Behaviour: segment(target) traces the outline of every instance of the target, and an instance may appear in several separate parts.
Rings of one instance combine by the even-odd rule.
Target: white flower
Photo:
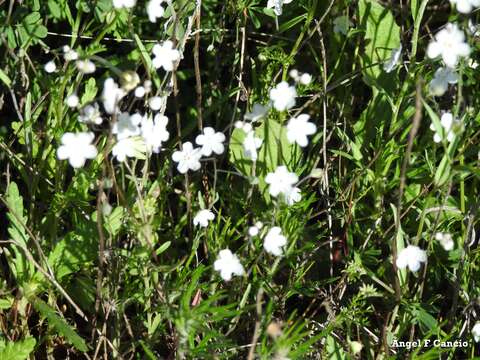
[[[253,237],[258,235],[260,230],[256,225],[249,227],[248,232],[248,234],[252,237]]]
[[[158,114],[153,118],[153,121],[151,117],[143,117],[141,124],[141,133],[144,140],[149,151],[152,151],[157,154],[160,150],[163,142],[167,141],[169,138],[169,133],[166,129],[168,122],[168,117]]]
[[[300,79],[300,75],[298,70],[297,69],[293,69],[289,71],[289,76],[296,82],[298,82]]]
[[[462,126],[459,120],[453,118],[453,116],[450,112],[446,112],[441,116],[441,120],[440,122],[443,129],[443,134],[440,134],[437,132],[433,123],[430,125],[430,129],[435,131],[434,138],[434,142],[438,143],[442,141],[444,136],[449,143],[454,139],[455,134],[455,130],[459,129]]]
[[[440,242],[440,243],[445,250],[447,251],[451,251],[454,247],[454,243],[452,237],[450,233],[446,233],[438,232],[435,235],[435,239]]]
[[[111,78],[107,78],[104,83],[102,95],[102,100],[105,110],[108,114],[112,114],[119,111],[119,101],[126,95],[123,89],[121,89],[115,81]]]
[[[286,245],[287,241],[286,237],[282,235],[281,231],[282,231],[280,227],[272,227],[268,232],[264,239],[263,247],[267,252],[276,256],[280,256],[283,252],[282,248]]]
[[[475,8],[479,7],[480,5],[480,0],[450,0],[451,4],[456,4],[456,7],[459,12],[464,13],[464,14],[469,13]]]
[[[136,0],[113,0],[113,6],[118,9],[123,8],[131,8],[135,6],[136,2]]]
[[[306,85],[310,84],[312,80],[312,76],[308,73],[303,73],[300,77],[299,82],[304,85]]]
[[[193,220],[193,222],[194,226],[207,227],[209,222],[213,220],[215,217],[214,213],[207,209],[203,209],[198,212],[195,216]]]
[[[198,135],[195,140],[197,144],[201,146],[201,152],[203,156],[211,156],[212,152],[218,155],[222,154],[224,151],[224,147],[223,143],[225,140],[225,135],[221,132],[215,132],[214,128],[208,127],[203,128],[203,134]]]
[[[465,41],[465,36],[462,30],[460,30],[456,24],[448,23],[445,28],[439,31],[435,36],[435,40],[428,45],[427,52],[427,56],[432,59],[441,56],[446,65],[453,68],[457,65],[460,57],[468,57],[470,53],[470,46]]]
[[[76,66],[79,71],[84,74],[90,74],[95,72],[96,68],[95,64],[91,61],[87,59],[83,60],[77,60],[76,62]]]
[[[333,29],[335,33],[340,33],[346,35],[347,35],[349,28],[354,24],[352,24],[347,16],[340,16],[336,18],[335,18],[333,22],[334,26],[334,29]]]
[[[294,172],[289,172],[286,166],[278,166],[274,173],[268,173],[265,178],[265,182],[270,185],[269,188],[269,192],[271,196],[276,197],[280,194],[285,194],[291,191],[294,184],[298,182],[298,177]]]
[[[446,92],[448,88],[448,84],[456,84],[459,78],[455,70],[448,67],[442,67],[437,69],[434,75],[434,78],[430,81],[429,86],[429,90],[432,95],[437,96],[442,96]]]
[[[180,59],[180,53],[178,50],[174,49],[174,45],[172,41],[168,40],[161,44],[157,44],[153,47],[152,51],[155,56],[152,61],[154,67],[158,69],[158,68],[163,67],[165,71],[172,71],[176,62]]]
[[[396,262],[397,267],[404,270],[407,266],[412,272],[418,271],[422,262],[425,263],[427,260],[427,256],[425,251],[416,246],[408,245],[406,248],[402,249],[398,255]]]
[[[118,140],[124,139],[130,137],[136,136],[140,134],[140,129],[139,125],[143,118],[140,114],[136,113],[132,115],[126,112],[123,112],[119,114],[117,122],[113,125],[112,129],[112,133],[116,135]]]
[[[79,103],[79,99],[77,95],[75,93],[68,96],[67,95],[66,102],[67,106],[71,108],[75,108],[77,107]]]
[[[172,160],[178,163],[177,168],[179,172],[183,174],[190,170],[195,171],[199,170],[201,166],[200,161],[202,155],[200,148],[193,148],[192,142],[185,142],[182,146],[182,151],[175,151],[172,156]]]
[[[155,23],[156,23],[157,18],[161,18],[162,17],[164,13],[164,9],[161,5],[163,2],[163,0],[150,0],[147,5],[147,9],[146,7],[147,12],[150,22]]]
[[[308,73],[304,73],[302,74],[298,71],[299,70],[294,69],[290,70],[289,75],[294,81],[298,83],[299,82],[304,85],[306,85],[310,84],[312,80],[312,76]]]
[[[283,4],[287,4],[292,2],[292,0],[268,0],[267,7],[268,8],[273,8],[276,15],[279,16],[282,14],[282,10]]]
[[[48,62],[44,65],[44,70],[48,73],[52,73],[56,71],[56,65],[54,61],[52,60]]]
[[[262,139],[255,136],[255,132],[252,130],[247,132],[245,137],[243,143],[244,152],[245,156],[253,160],[254,161],[256,161],[258,157],[257,149],[259,149],[264,141]]]
[[[391,55],[389,60],[385,63],[383,68],[386,73],[389,73],[394,70],[398,63],[401,57],[402,53],[402,44],[397,48],[392,50]]]
[[[292,108],[295,104],[295,99],[297,95],[296,90],[294,86],[289,86],[288,82],[282,81],[275,88],[271,89],[269,94],[270,98],[273,102],[273,106],[279,111],[283,111]]]
[[[71,166],[75,168],[83,167],[87,159],[92,159],[96,157],[97,153],[97,149],[92,143],[94,139],[94,134],[90,132],[85,132],[75,133],[67,132],[62,136],[61,141],[62,145],[57,150],[57,155],[58,159],[63,160],[68,159]]]
[[[233,254],[229,249],[224,249],[220,251],[216,261],[214,263],[214,269],[220,272],[221,277],[226,281],[230,281],[233,275],[242,276],[244,273],[244,269],[237,256]]]
[[[85,123],[90,123],[94,124],[99,125],[103,122],[103,118],[102,118],[100,113],[98,104],[96,103],[95,103],[91,105],[86,105],[85,107],[80,110],[80,114],[78,118],[79,121]]]
[[[290,143],[296,143],[300,146],[305,148],[308,144],[308,140],[307,136],[315,133],[317,129],[315,124],[309,122],[310,116],[306,114],[302,114],[297,117],[291,118],[287,125],[287,138]]]
[[[134,93],[136,97],[140,98],[144,96],[146,92],[144,87],[143,86],[139,86],[135,89]]]
[[[248,232],[248,234],[252,237],[257,236],[262,228],[263,227],[263,223],[259,221],[257,221],[253,226],[249,227]]]
[[[256,122],[266,116],[269,110],[269,107],[256,103],[253,106],[253,107],[251,112],[247,112],[244,116],[245,119],[250,120],[253,122]]]
[[[136,152],[135,151],[135,142],[133,138],[124,138],[120,140],[113,146],[112,150],[112,154],[118,161],[123,162],[125,161],[127,157],[135,157]]]
[[[150,98],[148,102],[149,103],[149,107],[154,111],[158,111],[162,106],[163,102],[164,101],[162,97],[156,96],[154,96]]]
[[[69,47],[71,46],[65,45],[62,47],[64,54],[64,59],[67,61],[77,60],[78,58],[78,53],[74,50]]]
[[[301,200],[301,196],[300,189],[297,187],[291,187],[289,190],[284,193],[284,197],[285,201],[288,205],[292,205],[297,202]]]
[[[476,322],[476,323],[472,329],[471,331],[474,338],[475,342],[479,342],[480,340],[480,322]]]

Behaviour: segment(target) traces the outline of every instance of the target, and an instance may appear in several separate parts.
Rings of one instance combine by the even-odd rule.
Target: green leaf
[[[38,298],[32,298],[31,301],[34,307],[42,316],[46,318],[51,326],[59,333],[65,337],[68,342],[80,351],[85,352],[89,350],[85,342],[67,322],[57,314],[53,308],[52,308],[46,303]]]
[[[299,23],[307,17],[307,16],[306,12],[305,14],[298,16],[283,23],[282,24],[279,29],[279,33],[285,32],[286,31],[290,29]]]
[[[435,173],[434,180],[434,184],[437,186],[441,186],[443,185],[449,180],[451,172],[451,167],[450,160],[448,154],[445,154],[442,159]]]
[[[383,63],[389,59],[393,50],[399,47],[400,43],[400,28],[395,22],[394,18],[390,11],[383,7],[376,0],[359,0],[359,13],[361,28],[365,29],[365,38],[366,42],[365,51],[362,58],[364,63],[365,68],[364,72],[366,83],[371,86],[386,90],[388,92],[392,92],[398,82],[392,80],[395,75],[394,72],[387,74],[383,69]]]
[[[4,348],[0,350],[0,359],[11,360],[24,360],[28,359],[34,348],[36,344],[36,340],[32,337],[29,337],[23,340],[15,342],[8,342]]]
[[[11,83],[11,81],[7,74],[2,70],[0,68],[0,80],[5,83],[6,86],[9,87],[10,87]]]
[[[82,106],[83,106],[90,102],[94,100],[98,91],[98,90],[95,78],[91,77],[90,77],[86,83],[84,92],[81,98],[81,102]]]
[[[61,19],[62,17],[62,13],[60,5],[59,5],[57,0],[48,0],[48,6],[50,13],[53,17],[57,19]]]
[[[79,232],[69,232],[64,238],[58,242],[48,256],[48,262],[52,268],[58,281],[60,281],[67,276],[78,271],[90,262],[94,261],[96,258],[95,254],[96,248],[95,235],[87,231],[83,232],[77,231]]]
[[[8,208],[7,218],[9,221],[8,232],[11,238],[21,246],[27,248],[28,236],[25,230],[25,227],[27,220],[24,215],[23,199],[20,194],[16,183],[11,181],[7,189],[7,197],[6,197]],[[13,249],[15,257],[14,259],[8,255],[10,263],[14,264],[15,272],[15,276],[20,283],[27,282],[29,278],[34,272],[33,266],[25,257],[23,251],[16,246],[13,246]]]
[[[349,359],[349,358],[341,346],[337,342],[333,336],[329,335],[328,335],[326,339],[326,348],[327,356],[326,358],[330,360],[344,360]]]

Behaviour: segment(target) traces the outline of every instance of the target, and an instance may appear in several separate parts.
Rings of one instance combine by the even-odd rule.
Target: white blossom
[[[287,138],[290,143],[296,143],[302,147],[306,147],[308,144],[308,140],[307,136],[315,133],[317,129],[315,124],[309,122],[310,116],[306,114],[302,114],[297,117],[294,117],[290,119],[287,125]]]
[[[407,267],[413,272],[419,271],[422,261],[424,264],[427,260],[426,252],[417,246],[409,245],[407,247],[401,250],[397,257],[396,264],[398,268],[403,269]]]
[[[299,82],[304,85],[308,85],[310,84],[312,80],[312,76],[308,73],[303,73],[300,77]]]
[[[127,112],[123,112],[118,115],[118,119],[112,128],[112,133],[116,135],[118,140],[139,135],[141,131],[139,126],[143,118],[140,114],[136,113],[131,115]]]
[[[174,152],[172,156],[172,160],[178,163],[177,166],[178,171],[183,174],[190,170],[195,171],[199,170],[201,166],[200,161],[202,155],[200,148],[194,148],[191,142],[185,142],[182,146],[182,150]]]
[[[472,334],[474,338],[474,341],[478,343],[480,340],[480,322],[476,322],[476,323],[473,327],[471,331]]]
[[[136,139],[131,137],[126,138],[122,138],[113,146],[112,151],[112,155],[120,162],[124,162],[127,157],[135,157],[137,153],[136,149],[137,145]]]
[[[76,108],[79,104],[79,100],[78,96],[74,93],[67,96],[66,101],[67,106],[71,108]]]
[[[453,116],[450,112],[446,112],[442,114],[440,123],[443,129],[443,133],[438,133],[433,123],[429,126],[431,130],[435,131],[434,138],[434,142],[439,143],[445,138],[449,143],[454,139],[455,133],[461,126],[461,122],[453,117]]]
[[[152,51],[155,56],[152,61],[154,67],[158,69],[158,68],[163,67],[165,71],[172,71],[176,62],[180,59],[180,52],[176,49],[174,49],[174,45],[172,41],[168,40],[161,44],[157,44],[153,47]]]
[[[203,209],[198,212],[195,216],[193,220],[193,222],[194,226],[207,227],[209,222],[213,220],[215,216],[213,212],[207,209]]]
[[[224,249],[220,251],[216,261],[214,263],[214,269],[220,272],[220,276],[226,281],[230,281],[233,275],[242,276],[244,273],[244,269],[237,256],[232,253],[229,249]]]
[[[65,45],[64,45],[62,49],[64,54],[64,59],[67,61],[77,60],[78,58],[78,53],[74,50],[69,47],[71,46]]]
[[[268,0],[267,4],[267,8],[272,8],[274,9],[274,13],[278,16],[282,15],[283,9],[283,4],[287,4],[292,2],[292,0]]]
[[[254,226],[249,227],[248,232],[248,234],[252,237],[253,237],[258,235],[260,230],[257,226],[253,225]]]
[[[201,152],[203,156],[211,156],[212,152],[218,155],[222,154],[224,151],[224,147],[223,143],[225,140],[225,135],[221,132],[217,132],[211,127],[205,127],[203,130],[203,134],[198,135],[195,140],[197,144],[201,146]]]
[[[136,0],[113,0],[113,6],[118,9],[125,8],[131,8],[135,6],[136,2]]]
[[[257,122],[258,121],[266,116],[269,110],[269,107],[256,103],[255,103],[252,108],[252,112],[247,112],[244,116],[244,118],[253,122]]]
[[[456,24],[448,23],[445,28],[439,31],[435,36],[435,40],[428,45],[427,52],[427,56],[432,59],[441,56],[445,64],[450,67],[455,67],[461,57],[468,57],[470,53],[470,46],[465,41],[465,36],[462,30],[460,30]]]
[[[264,141],[262,139],[255,136],[255,132],[252,130],[247,132],[245,137],[243,141],[243,147],[245,156],[253,160],[254,161],[256,161],[258,157],[257,149],[259,149]]]
[[[450,233],[437,232],[435,235],[435,238],[441,245],[446,251],[451,251],[454,247],[454,242]]]
[[[71,166],[75,168],[83,167],[87,159],[92,159],[96,157],[97,153],[97,149],[92,143],[94,139],[94,134],[90,132],[84,132],[76,133],[66,132],[61,139],[61,146],[57,150],[57,155],[58,159],[63,160],[68,159]]]
[[[145,88],[142,86],[138,86],[135,90],[134,92],[135,96],[139,98],[143,97],[146,93]]]
[[[124,90],[120,88],[113,78],[107,78],[104,83],[102,95],[102,100],[105,110],[108,114],[112,114],[118,112],[119,108],[119,102],[126,94]]]
[[[297,202],[301,200],[301,193],[299,188],[297,187],[292,187],[289,189],[284,194],[284,199],[287,205],[292,205]]]
[[[298,70],[296,69],[291,69],[289,72],[289,76],[296,82],[298,82],[300,79],[300,74]]]
[[[480,0],[450,0],[451,4],[456,4],[456,7],[459,12],[462,13],[466,14],[471,12],[474,8],[476,8],[480,6]]]
[[[77,60],[76,62],[76,66],[79,71],[84,74],[90,74],[95,72],[96,71],[96,67],[94,63],[91,61],[87,59],[83,60]]]
[[[103,117],[102,119],[99,109],[99,105],[96,103],[94,103],[90,105],[87,105],[80,110],[80,114],[79,115],[78,120],[83,123],[89,123],[99,125],[103,122]]]
[[[54,61],[52,60],[48,62],[44,65],[44,70],[48,73],[52,73],[56,71],[56,65]]]
[[[248,234],[252,237],[257,236],[262,228],[263,227],[263,223],[261,221],[257,221],[253,226],[250,226],[248,230]]]
[[[153,111],[157,111],[161,108],[164,101],[162,97],[156,96],[154,96],[150,98],[148,102],[149,104],[149,106]]]
[[[161,6],[164,0],[150,0],[147,5],[147,9],[146,7],[147,12],[150,22],[155,23],[156,23],[157,19],[157,18],[161,18],[164,14],[164,8]]]
[[[287,241],[286,237],[282,233],[281,227],[272,227],[268,232],[264,239],[263,248],[264,246],[265,251],[273,255],[277,256],[281,256],[283,252],[283,247],[286,245]]]
[[[294,86],[289,86],[288,82],[282,81],[275,88],[271,89],[269,95],[271,99],[276,110],[281,111],[287,110],[295,106],[295,99],[297,95],[296,90]]]
[[[143,117],[141,124],[141,133],[144,140],[149,151],[153,151],[155,153],[159,153],[163,142],[167,141],[169,138],[169,133],[166,128],[168,123],[168,119],[165,115],[156,114],[153,121],[151,117]]]
[[[400,44],[398,48],[392,50],[391,55],[389,60],[385,63],[383,68],[386,73],[389,73],[394,70],[397,65],[398,64],[402,54],[402,44]]]
[[[270,185],[269,188],[269,192],[271,196],[276,197],[280,194],[285,194],[289,193],[292,189],[293,185],[298,182],[298,177],[294,172],[289,172],[286,166],[278,166],[274,173],[268,173],[265,178],[265,182]]]
[[[134,149],[134,144],[131,138],[126,138],[120,140],[116,142],[112,149],[112,154],[119,162],[123,162],[125,161],[127,157],[134,157],[135,152]]]
[[[432,95],[436,96],[440,96],[444,95],[448,88],[448,84],[456,84],[459,79],[458,75],[455,70],[448,67],[442,67],[437,69],[434,75],[434,78],[430,81],[429,86],[429,90]]]

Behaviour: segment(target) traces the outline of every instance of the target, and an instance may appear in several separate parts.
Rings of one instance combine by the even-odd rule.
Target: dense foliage
[[[479,354],[480,316],[478,221],[480,109],[478,63],[477,0],[228,0],[0,0],[0,275],[0,359],[285,359],[402,359],[473,358]]]

